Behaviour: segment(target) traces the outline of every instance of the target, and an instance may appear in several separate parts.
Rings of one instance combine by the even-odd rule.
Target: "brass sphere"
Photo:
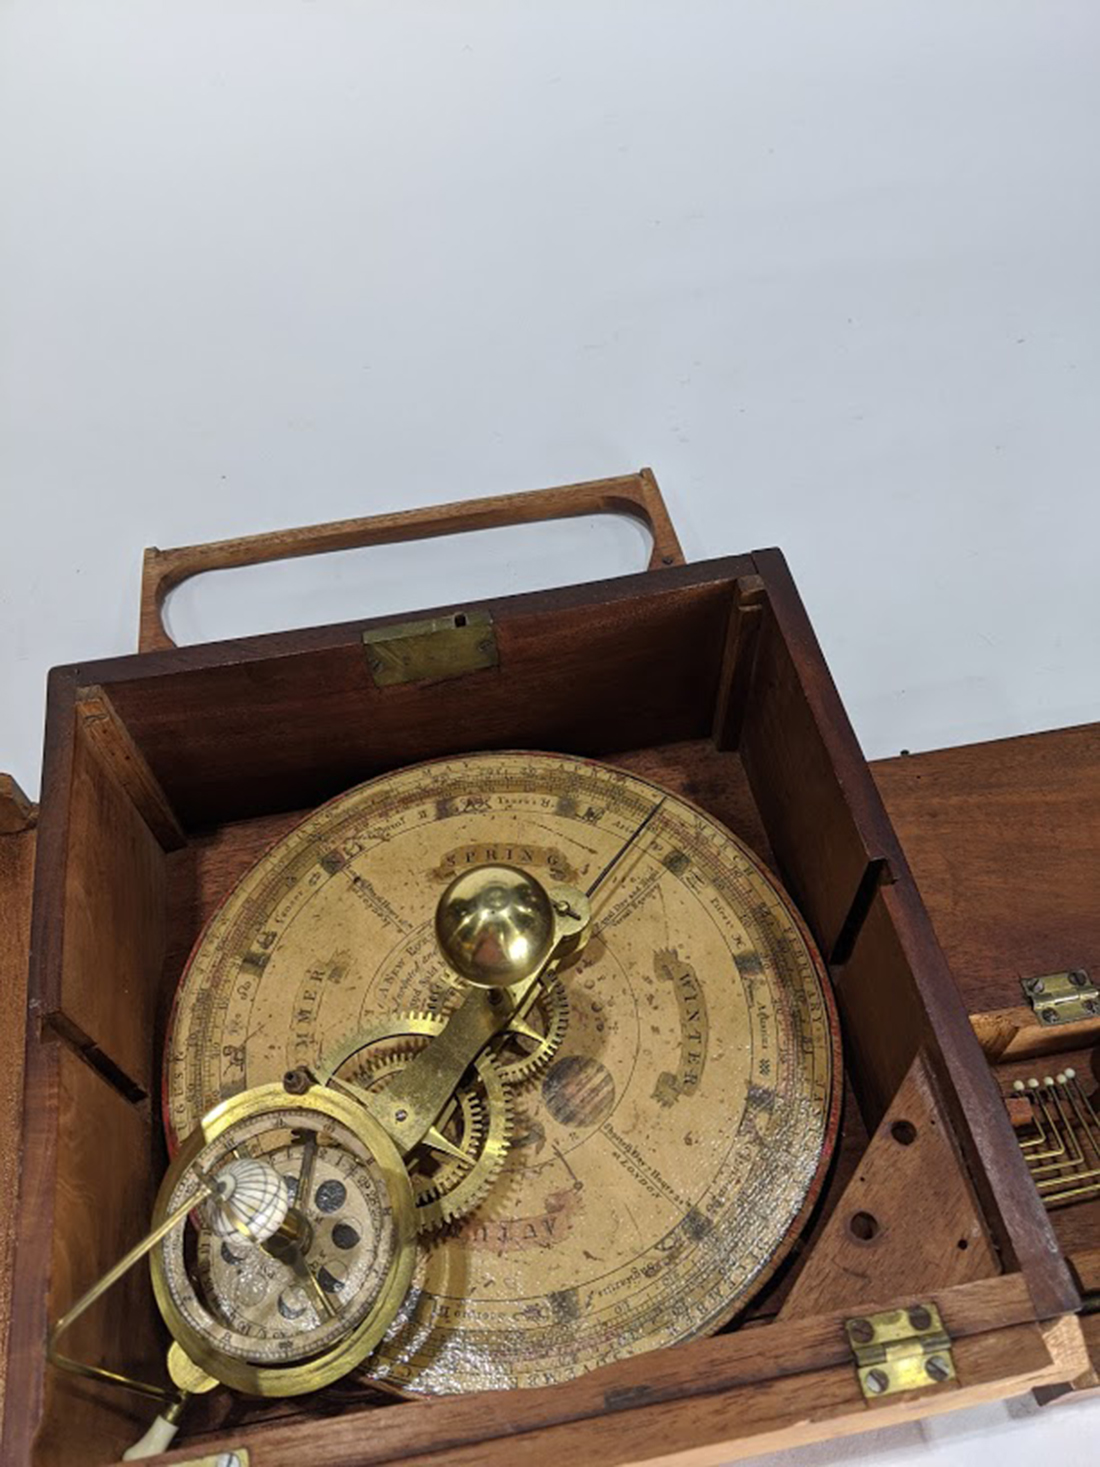
[[[480,865],[463,872],[448,885],[436,908],[435,931],[443,956],[454,971],[477,987],[505,987],[520,981],[538,970],[548,957],[555,940],[554,913],[549,896],[541,883],[527,872],[509,865]]]

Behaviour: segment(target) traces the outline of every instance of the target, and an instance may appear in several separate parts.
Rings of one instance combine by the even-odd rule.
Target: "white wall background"
[[[5,0],[0,25],[0,761],[36,790],[45,668],[133,647],[140,549],[655,466],[691,559],[778,542],[787,551],[864,746],[872,756],[1100,718],[1097,658],[1100,424],[1100,9],[1084,0],[680,0],[311,0]],[[643,560],[637,533],[615,524],[348,555],[336,569],[270,570],[189,587],[172,607],[177,630],[197,638],[418,606],[629,569]],[[863,1444],[878,1461],[967,1461],[980,1429],[1008,1464],[1045,1452],[1082,1464],[1100,1416],[1085,1407],[1012,1421],[1002,1409]]]

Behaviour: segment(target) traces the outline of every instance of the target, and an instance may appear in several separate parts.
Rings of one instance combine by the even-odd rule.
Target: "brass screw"
[[[1041,1011],[1040,1016],[1043,1022],[1050,1024],[1054,1022],[1057,1016],[1055,1010],[1048,1008]]]
[[[1045,991],[1045,981],[1039,977],[1029,982],[1028,987],[1030,992],[1040,994]]]
[[[926,1362],[925,1368],[928,1375],[933,1381],[939,1383],[948,1379],[950,1373],[947,1363],[939,1355],[932,1355]]]
[[[866,1388],[873,1394],[881,1394],[886,1390],[889,1384],[889,1377],[885,1371],[876,1368],[869,1371],[865,1379]]]
[[[851,1320],[848,1327],[850,1338],[854,1343],[863,1344],[869,1343],[874,1338],[874,1329],[869,1320],[862,1318]]]
[[[922,1306],[916,1306],[910,1309],[908,1315],[911,1326],[916,1330],[921,1331],[926,1330],[931,1326],[932,1320],[929,1311]]]

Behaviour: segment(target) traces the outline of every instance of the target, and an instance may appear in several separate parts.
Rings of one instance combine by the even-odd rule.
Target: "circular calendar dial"
[[[817,1190],[835,1134],[839,1073],[836,1018],[821,967],[790,904],[746,848],[699,809],[669,794],[649,828],[593,898],[593,936],[560,975],[568,1009],[554,1047],[515,1090],[513,1142],[506,1168],[474,1215],[424,1248],[413,1290],[368,1368],[380,1379],[415,1393],[550,1384],[623,1356],[707,1332],[731,1317],[774,1268]],[[317,1059],[388,1013],[450,1010],[461,996],[438,956],[432,922],[438,896],[461,868],[490,861],[519,865],[545,880],[587,887],[665,792],[622,771],[566,756],[504,752],[416,766],[365,785],[319,809],[248,872],[216,914],[193,954],[177,999],[165,1057],[165,1107],[170,1141],[184,1137],[217,1101]]]

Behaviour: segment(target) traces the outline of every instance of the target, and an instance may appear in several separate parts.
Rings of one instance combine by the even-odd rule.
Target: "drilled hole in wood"
[[[891,1135],[898,1144],[905,1146],[911,1145],[917,1138],[917,1129],[910,1121],[900,1120],[893,1123],[891,1127]]]
[[[958,1241],[957,1246],[958,1250],[966,1250],[969,1246],[968,1240],[964,1238]]]
[[[853,1236],[859,1240],[866,1242],[872,1240],[879,1231],[879,1223],[874,1216],[861,1210],[853,1215],[849,1223],[849,1229]]]

